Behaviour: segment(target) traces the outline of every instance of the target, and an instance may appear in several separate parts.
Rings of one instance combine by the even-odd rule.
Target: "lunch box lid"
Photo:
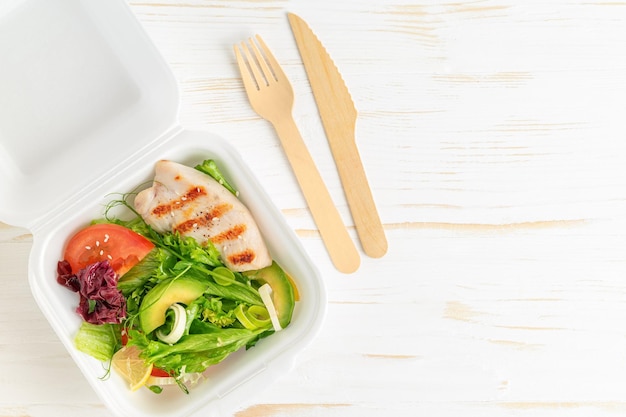
[[[53,218],[71,205],[80,203],[80,199],[96,184],[123,170],[147,150],[177,129],[179,100],[177,84],[169,68],[125,2],[120,0],[5,0],[0,5],[0,221],[30,229]]]

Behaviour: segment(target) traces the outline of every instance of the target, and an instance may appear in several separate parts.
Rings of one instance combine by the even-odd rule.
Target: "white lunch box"
[[[3,0],[0,9],[0,221],[28,228],[34,236],[28,267],[29,284],[39,307],[91,386],[111,411],[120,416],[159,416],[222,415],[236,409],[243,399],[262,391],[272,380],[290,369],[297,354],[310,342],[321,327],[326,307],[326,294],[322,280],[294,234],[237,153],[223,140],[209,133],[185,131],[179,124],[177,115],[179,102],[177,85],[169,69],[123,0]],[[175,386],[157,395],[147,389],[131,392],[123,379],[114,373],[104,381],[102,363],[76,350],[72,341],[82,321],[75,311],[77,295],[56,283],[56,267],[68,238],[95,218],[101,217],[111,194],[128,192],[152,181],[155,161],[166,159],[193,165],[210,158],[215,159],[227,178],[240,192],[240,198],[252,212],[263,234],[272,255],[293,277],[300,294],[291,324],[286,329],[260,341],[254,348],[236,353],[206,372],[207,379],[192,389],[188,396]]]

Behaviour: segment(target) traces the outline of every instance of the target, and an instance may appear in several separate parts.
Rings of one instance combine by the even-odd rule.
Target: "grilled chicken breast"
[[[134,203],[135,209],[149,225],[159,232],[178,232],[183,236],[191,236],[202,244],[210,240],[220,253],[224,264],[234,271],[256,270],[270,265],[272,261],[257,225],[248,209],[230,192],[211,177],[193,168],[170,161],[162,160],[156,163],[153,186],[137,194]]]

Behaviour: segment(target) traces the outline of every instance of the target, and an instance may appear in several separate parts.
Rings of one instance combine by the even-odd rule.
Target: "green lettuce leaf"
[[[221,328],[206,324],[202,327],[211,327],[211,332],[200,334],[190,334],[180,339],[176,344],[172,345],[149,339],[138,332],[132,332],[129,344],[134,344],[142,349],[141,357],[158,367],[179,374],[183,368],[185,372],[203,372],[206,368],[223,360],[230,354],[247,345],[258,337],[264,330],[251,331],[246,329],[232,328]]]
[[[108,324],[96,325],[83,321],[80,328],[75,337],[74,344],[79,351],[86,353],[101,361],[110,361],[113,355],[121,346],[121,332],[120,325],[112,324]]]
[[[210,176],[223,186],[233,194],[237,196],[237,192],[228,182],[219,169],[217,165],[214,160],[208,159],[210,160],[205,160],[200,164],[197,165],[193,168]]]

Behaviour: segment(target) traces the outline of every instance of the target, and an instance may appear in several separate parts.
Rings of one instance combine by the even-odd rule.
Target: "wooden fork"
[[[349,273],[356,271],[360,263],[360,257],[336,208],[293,119],[292,112],[294,101],[294,94],[290,83],[280,66],[260,36],[256,35],[258,46],[252,38],[233,47],[245,89],[252,107],[258,114],[274,126],[318,229],[332,261],[339,271]]]

